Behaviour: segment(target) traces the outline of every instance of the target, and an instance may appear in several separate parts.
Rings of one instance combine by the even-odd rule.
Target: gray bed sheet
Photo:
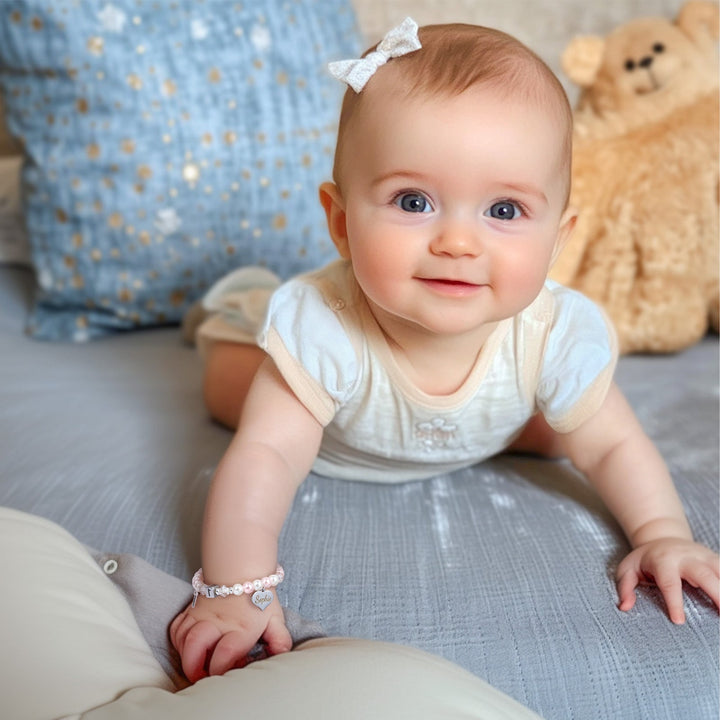
[[[478,466],[427,481],[388,486],[341,481],[311,475],[301,487],[281,538],[281,557],[289,579],[280,589],[281,602],[306,617],[320,621],[328,633],[383,639],[420,647],[460,664],[549,719],[593,719],[716,720],[718,716],[718,615],[706,597],[689,589],[686,626],[674,627],[666,618],[656,589],[643,588],[635,610],[627,615],[616,610],[613,569],[628,548],[617,525],[587,485],[566,462],[505,455]],[[0,503],[51,518],[93,548],[136,554],[168,573],[187,579],[199,563],[199,537],[205,494],[213,470],[231,436],[208,419],[202,407],[199,360],[175,328],[140,331],[78,346],[39,343],[24,336],[23,326],[31,299],[32,275],[25,269],[0,267]],[[646,428],[667,459],[697,538],[717,550],[719,517],[718,466],[718,337],[711,337],[678,355],[622,357],[617,378]]]

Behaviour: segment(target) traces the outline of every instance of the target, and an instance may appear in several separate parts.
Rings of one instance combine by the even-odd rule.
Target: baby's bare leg
[[[519,436],[508,449],[509,451],[535,454],[550,458],[559,458],[565,455],[562,446],[561,436],[549,426],[542,414],[538,413],[532,417]]]
[[[255,345],[217,341],[210,344],[206,352],[204,379],[204,401],[211,416],[217,421],[234,430],[237,426],[243,404],[254,375],[266,356],[265,352]]]

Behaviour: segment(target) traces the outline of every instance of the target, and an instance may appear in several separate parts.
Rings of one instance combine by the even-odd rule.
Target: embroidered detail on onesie
[[[340,298],[336,298],[329,301],[328,304],[333,311],[338,312],[342,311],[346,306],[345,301]]]
[[[431,452],[436,450],[445,449],[452,447],[457,425],[447,422],[444,418],[436,417],[429,421],[419,422],[415,424],[415,437],[426,452]]]

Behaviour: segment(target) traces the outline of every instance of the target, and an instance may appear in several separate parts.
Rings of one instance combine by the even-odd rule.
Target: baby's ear
[[[574,230],[578,217],[578,211],[574,208],[568,207],[561,218],[556,241],[551,260],[550,267],[553,266],[567,244]]]
[[[342,258],[347,259],[350,257],[348,244],[345,205],[338,186],[330,182],[326,182],[320,185],[319,192],[319,197],[326,214],[328,229],[333,242]]]

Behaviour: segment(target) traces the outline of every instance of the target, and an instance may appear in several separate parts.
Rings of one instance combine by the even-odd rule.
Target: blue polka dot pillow
[[[0,5],[0,82],[11,132],[23,141],[27,160],[23,172],[24,209],[39,289],[28,331],[37,338],[81,341],[119,330],[180,321],[186,308],[216,279],[238,265],[263,264],[283,277],[320,265],[335,256],[317,199],[317,185],[330,176],[339,104],[343,87],[326,73],[327,62],[357,55],[360,45],[350,0],[153,1],[5,0]]]

